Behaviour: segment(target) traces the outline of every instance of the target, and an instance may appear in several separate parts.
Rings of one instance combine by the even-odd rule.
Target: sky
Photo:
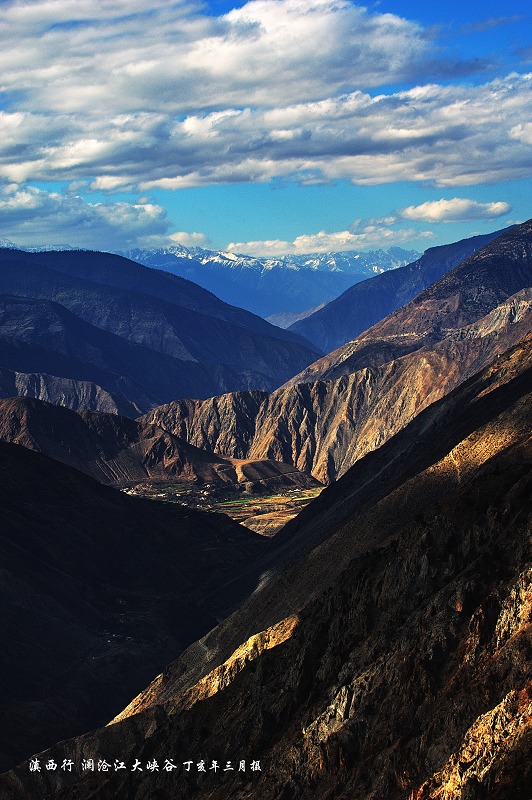
[[[179,0],[0,0],[0,236],[22,246],[65,245],[112,251],[183,244],[264,256],[399,246],[421,250],[526,220],[531,214],[532,132],[532,13],[526,0],[431,3],[419,0],[382,0],[364,5],[346,0],[251,0],[247,2]]]

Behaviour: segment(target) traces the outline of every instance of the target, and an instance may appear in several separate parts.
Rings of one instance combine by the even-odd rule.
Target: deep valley
[[[0,249],[0,440],[2,615],[0,789],[2,800],[499,800],[530,800],[532,737],[532,507],[532,221],[483,237],[429,250],[415,261],[362,281],[287,332],[224,302],[190,281],[107,254],[72,251],[36,253]]]

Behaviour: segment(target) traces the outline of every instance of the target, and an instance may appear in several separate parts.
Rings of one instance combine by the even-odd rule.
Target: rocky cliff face
[[[323,358],[271,395],[240,393],[187,404],[169,404],[151,412],[145,418],[183,437],[198,447],[209,447],[222,455],[277,459],[311,473],[322,482],[329,482],[341,475],[359,458],[380,445],[410,421],[418,413],[490,362],[494,354],[501,353],[532,331],[532,223],[524,224],[495,240],[405,306],[349,344]]]
[[[96,408],[103,412],[112,413],[121,413],[134,417],[138,411],[138,407],[129,402],[122,396],[114,397],[100,386],[90,381],[62,378],[44,373],[26,373],[8,369],[0,368],[0,397],[4,398],[17,397],[24,397],[33,398],[75,410]]]
[[[41,453],[82,471],[105,484],[123,486],[139,483],[175,482],[200,484],[253,486],[257,482],[264,488],[309,487],[317,484],[311,477],[285,465],[270,460],[254,461],[242,461],[221,458],[210,452],[198,449],[155,425],[132,420],[118,415],[86,411],[76,412],[37,400],[19,397],[0,401],[0,440],[20,445]]]
[[[283,570],[271,553],[257,559],[271,568],[247,603],[171,665],[106,728],[52,748],[40,756],[40,761],[105,757],[124,760],[130,768],[123,773],[30,771],[27,763],[0,779],[5,800],[45,796],[51,799],[119,798],[125,800],[209,798],[337,800],[437,800],[529,800],[532,724],[530,633],[531,420],[531,351],[527,342],[500,357],[487,369],[432,406],[377,451],[363,459],[280,535],[278,553],[306,534],[309,549]],[[201,758],[207,763],[246,760],[247,772],[197,772]],[[161,767],[171,757],[179,771],[147,771],[146,763],[155,759]],[[250,760],[260,760],[261,771],[249,771]],[[130,769],[138,757],[143,772]],[[190,774],[182,762],[192,760]]]
[[[361,457],[383,443],[431,403],[443,396],[489,362],[495,354],[500,353],[532,332],[532,290],[524,290],[497,307],[479,322],[454,331],[441,341],[382,364],[362,368],[336,379],[304,383],[283,388],[269,395],[239,393],[186,404],[172,403],[153,410],[145,419],[181,436],[198,447],[211,448],[220,454],[252,458],[271,458],[290,464],[326,483],[335,480]]]

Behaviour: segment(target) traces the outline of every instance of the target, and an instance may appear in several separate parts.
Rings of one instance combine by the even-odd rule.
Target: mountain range
[[[42,769],[30,771],[28,762],[0,778],[1,795],[7,800],[46,796],[50,800],[99,798],[203,800],[303,798],[341,800],[458,799],[526,800],[531,776],[529,758],[532,730],[529,678],[529,622],[531,461],[531,351],[529,342],[515,346],[420,415],[379,449],[364,457],[297,518],[247,568],[262,571],[262,582],[242,606],[177,659],[104,728],[58,744],[37,755]],[[81,771],[81,758],[119,759],[128,765],[125,772]],[[73,771],[45,771],[46,760],[72,759]],[[233,770],[212,773],[212,763],[233,765]],[[201,774],[196,765],[203,759],[211,771]],[[162,768],[170,757],[177,773]],[[240,759],[248,771],[235,771]]]
[[[114,414],[91,411],[75,411],[28,397],[14,397],[0,401],[0,441],[17,444],[78,469],[104,484],[120,487],[126,487],[138,484],[181,483],[212,488],[233,486],[244,491],[269,491],[298,487],[313,487],[319,485],[316,480],[292,467],[273,460],[245,460],[222,458],[213,453],[193,446],[153,424],[134,420]]]
[[[227,394],[202,401],[188,400],[175,401],[149,412],[146,419],[199,447],[227,456],[242,458],[272,458],[294,465],[323,482],[333,481],[369,451],[376,448],[411,420],[420,411],[484,367],[496,354],[501,353],[530,333],[532,326],[532,222],[527,222],[495,238],[405,305],[352,341],[319,360],[272,394],[255,392]]]
[[[0,384],[4,396],[21,393],[79,408],[119,412],[132,416],[176,397],[206,397],[225,391],[246,388],[272,389],[282,383],[301,368],[314,361],[319,352],[295,334],[281,330],[249,312],[228,305],[191,282],[163,272],[152,270],[115,255],[78,251],[28,253],[0,248]]]
[[[204,315],[202,290],[170,275],[147,282],[148,269],[116,257],[73,252],[0,255],[1,280],[20,291],[4,295],[1,308],[7,362],[0,383],[44,374],[13,370],[14,362],[76,360],[91,376],[61,378],[116,405],[107,412],[58,407],[31,396],[0,400],[1,548],[3,559],[0,674],[4,688],[0,711],[3,726],[1,800],[256,800],[530,800],[532,739],[530,616],[532,497],[532,219],[480,244],[456,243],[469,253],[433,281],[445,257],[436,249],[392,285],[385,303],[404,302],[347,343],[293,370],[278,389],[263,386],[201,398],[175,398],[132,419],[116,413],[120,402],[137,416],[136,385],[148,391],[140,364],[116,385],[95,380],[131,357],[118,347],[140,347],[183,363],[201,347],[169,306]],[[135,481],[243,482],[247,469],[265,475],[265,485],[314,478],[330,485],[271,539],[260,537],[222,516],[131,496],[116,490]],[[208,295],[209,319],[262,333],[271,326]],[[281,330],[282,341],[303,348],[302,340]]]
[[[166,271],[192,281],[214,293],[226,302],[239,306],[267,318],[275,316],[274,322],[282,315],[306,312],[335,298],[352,285],[369,277],[408,264],[420,256],[418,252],[397,247],[367,252],[354,251],[282,256],[277,258],[259,258],[227,252],[219,252],[177,245],[158,249],[137,249],[120,252],[124,256],[147,266]]]

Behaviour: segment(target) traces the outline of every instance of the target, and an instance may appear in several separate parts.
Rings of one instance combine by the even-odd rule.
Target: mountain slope
[[[345,472],[356,460],[388,439],[424,408],[447,393],[532,331],[532,236],[532,223],[528,222],[509,231],[477,252],[409,303],[353,341],[316,362],[271,395],[240,393],[194,402],[168,404],[149,413],[146,418],[201,448],[209,448],[224,456],[270,458],[292,464],[327,483]]]
[[[262,551],[263,540],[226,517],[131,497],[103,485],[75,470],[18,445],[1,443],[0,448],[1,518],[0,542],[3,576],[0,591],[2,605],[0,675],[2,686],[0,713],[2,731],[1,762],[4,767],[60,739],[104,723],[172,657],[214,625],[220,587],[244,563]],[[213,594],[207,603],[202,596],[202,584],[208,579]]]
[[[188,396],[206,396],[233,388],[273,388],[315,357],[316,352],[292,334],[284,331],[247,312],[228,306],[198,286],[170,275],[154,271],[115,256],[85,252],[34,253],[0,250],[0,292],[24,299],[52,301],[63,306],[86,323],[143,348],[144,358],[136,359],[130,352],[129,370],[118,374],[129,380],[133,371],[146,375],[144,393],[159,396],[150,388],[154,378],[148,375],[149,353],[153,353],[153,373],[157,373],[159,385],[168,374],[167,386],[171,397]],[[51,373],[45,366],[28,370],[10,363],[9,368],[19,372]],[[167,356],[167,368],[157,367],[157,355]],[[63,372],[56,377],[71,378],[76,376]],[[87,375],[80,379],[92,381]],[[175,376],[182,375],[180,383]]]
[[[194,359],[186,352],[181,352],[182,358],[175,355],[177,347],[172,345],[171,332],[165,333],[166,349],[172,350],[174,354],[162,352],[86,322],[58,303],[0,295],[0,362],[3,369],[26,374],[41,374],[94,384],[112,398],[117,408],[124,414],[135,417],[142,411],[183,395],[207,397],[214,386],[227,386],[255,380],[260,384],[264,381],[264,375],[222,364],[212,363]],[[72,406],[89,409],[112,410],[104,406],[93,405],[94,394],[84,394],[84,401]],[[237,353],[237,357],[245,368],[245,353]],[[146,338],[152,338],[153,330]]]
[[[300,334],[327,353],[338,348],[405,304],[469,256],[502,233],[498,231],[487,235],[474,237],[448,245],[428,249],[420,258],[406,266],[370,278],[353,286],[325,306],[306,318],[291,325],[289,330]]]
[[[528,757],[531,739],[529,619],[531,482],[531,350],[521,344],[417,417],[407,428],[356,465],[285,530],[276,546],[279,556],[296,538],[311,544],[284,572],[271,551],[257,561],[272,568],[252,597],[234,614],[172,664],[108,727],[41,753],[40,760],[73,758],[74,772],[30,772],[26,763],[0,781],[5,800],[44,795],[50,798],[145,800],[156,795],[163,800],[241,798],[332,800],[435,800],[444,796],[449,800],[526,800],[531,775]],[[80,772],[81,759],[98,755],[132,764],[139,757],[144,772]],[[198,773],[196,764],[201,758],[219,763],[246,761],[247,772]],[[178,772],[146,771],[146,762],[155,758],[161,766],[172,756]],[[250,772],[250,760],[260,760],[261,771]],[[190,774],[183,763],[190,758]]]
[[[370,328],[357,338],[319,360],[289,381],[294,384],[316,379],[325,380],[352,373],[361,366],[371,366],[390,361],[407,353],[442,340],[449,332],[476,322],[521,289],[532,287],[532,219],[521,225],[513,227],[483,247],[403,306]]]
[[[262,488],[270,486],[274,488],[316,485],[313,479],[288,466],[267,460],[256,462],[225,459],[192,446],[154,425],[139,422],[113,414],[85,411],[79,413],[34,399],[17,397],[0,401],[0,440],[21,445],[80,470],[103,483],[116,486],[125,486],[137,483],[177,482],[216,485],[240,484],[252,487],[253,475]]]
[[[375,274],[399,267],[416,259],[420,254],[397,247],[365,253],[352,252],[284,256],[276,258],[260,258],[225,252],[217,252],[196,248],[177,246],[151,250],[131,250],[121,254],[149,267],[160,269],[193,281],[229,303],[245,308],[264,317],[287,312],[300,312],[333,299],[355,283]]]
[[[98,385],[89,381],[71,379],[59,377],[45,373],[25,373],[0,367],[0,397],[6,398],[20,396],[34,398],[58,405],[62,405],[75,410],[96,408],[109,413],[122,413],[135,417],[136,407],[128,402],[122,395],[116,399]]]

